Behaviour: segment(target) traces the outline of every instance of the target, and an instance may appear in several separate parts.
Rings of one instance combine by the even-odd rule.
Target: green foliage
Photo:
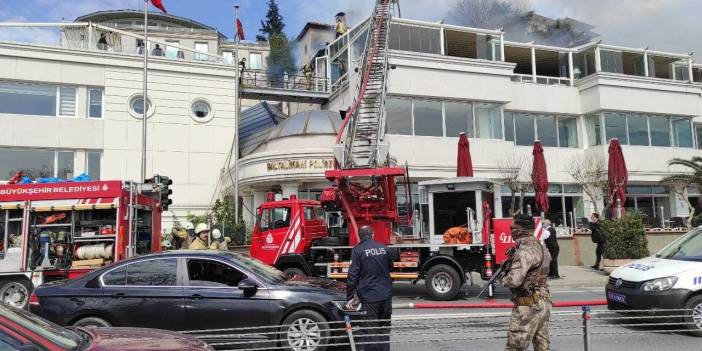
[[[289,74],[295,74],[296,71],[295,64],[292,54],[292,47],[288,39],[282,34],[275,34],[270,37],[269,43],[270,49],[270,54],[267,60],[267,72],[272,79],[281,80],[285,72]]]
[[[278,5],[275,0],[269,0],[268,5],[268,10],[265,21],[261,20],[261,29],[258,31],[262,32],[256,37],[258,41],[264,41],[269,40],[275,35],[282,35],[285,25],[283,18],[280,14]]]
[[[604,256],[609,259],[637,259],[649,256],[648,244],[645,232],[645,228],[641,216],[637,213],[627,213],[619,219],[607,220],[602,220],[602,228],[607,239]]]

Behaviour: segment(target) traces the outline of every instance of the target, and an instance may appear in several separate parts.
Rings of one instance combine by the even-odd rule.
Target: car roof
[[[244,254],[229,251],[211,250],[171,250],[158,253],[147,254],[134,257],[125,260],[119,261],[121,263],[158,258],[167,258],[190,257],[213,258],[228,259],[233,257],[231,256],[238,256]]]

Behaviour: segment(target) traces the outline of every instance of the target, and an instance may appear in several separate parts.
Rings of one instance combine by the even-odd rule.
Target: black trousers
[[[392,300],[369,303],[362,303],[362,309],[367,313],[362,319],[370,321],[359,323],[360,329],[357,336],[354,338],[356,342],[361,343],[370,342],[370,344],[362,344],[357,346],[357,350],[368,351],[383,351],[390,350],[389,339],[390,341],[391,324],[390,320],[392,313]]]
[[[549,246],[547,247],[551,257],[551,259],[549,267],[549,276],[555,277],[559,276],[558,269],[558,264],[557,260],[559,253],[560,250],[558,246],[552,247],[553,246]]]
[[[600,243],[596,243],[596,261],[594,266],[597,268],[599,268],[602,256],[603,256],[605,244],[604,242],[598,242]]]

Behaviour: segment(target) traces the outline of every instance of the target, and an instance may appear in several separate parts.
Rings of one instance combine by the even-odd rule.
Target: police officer
[[[351,301],[356,295],[361,303],[361,310],[366,313],[364,318],[371,321],[361,325],[361,334],[377,334],[382,336],[361,337],[359,341],[374,343],[365,345],[364,350],[389,350],[390,319],[392,312],[392,281],[390,275],[390,271],[393,264],[394,255],[389,248],[373,239],[373,229],[368,226],[363,226],[358,231],[361,242],[353,248],[351,256],[351,264],[348,271],[347,286],[347,300]],[[373,327],[384,327],[380,329],[367,329]]]
[[[507,341],[506,350],[527,350],[529,343],[533,343],[534,351],[550,351],[549,322],[552,305],[547,283],[547,276],[549,272],[550,256],[549,251],[545,249],[538,239],[533,236],[534,227],[534,219],[529,215],[521,214],[513,217],[512,236],[517,246],[510,270],[503,279],[502,283],[511,290],[515,306],[512,311]]]

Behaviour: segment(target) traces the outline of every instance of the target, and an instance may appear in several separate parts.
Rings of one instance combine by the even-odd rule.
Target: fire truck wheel
[[[459,291],[461,283],[459,275],[453,267],[443,264],[440,264],[433,266],[428,270],[425,280],[426,287],[433,299],[443,301],[451,300],[456,297]]]
[[[692,333],[696,336],[702,336],[702,295],[698,295],[689,299],[684,308],[690,311],[688,316],[684,318],[685,325],[692,330]]]
[[[305,272],[302,269],[294,267],[289,267],[285,269],[284,270],[283,272],[290,277],[298,276],[302,277],[306,276]]]
[[[329,343],[329,327],[325,318],[319,313],[314,310],[297,310],[291,314],[282,322],[280,342],[287,350],[324,351],[326,348],[325,344]]]
[[[28,303],[30,294],[30,283],[25,279],[12,280],[0,281],[0,301],[18,309],[22,309],[26,307]]]
[[[97,317],[87,317],[79,320],[73,323],[73,326],[80,327],[111,327],[111,324],[105,320],[101,318]]]

